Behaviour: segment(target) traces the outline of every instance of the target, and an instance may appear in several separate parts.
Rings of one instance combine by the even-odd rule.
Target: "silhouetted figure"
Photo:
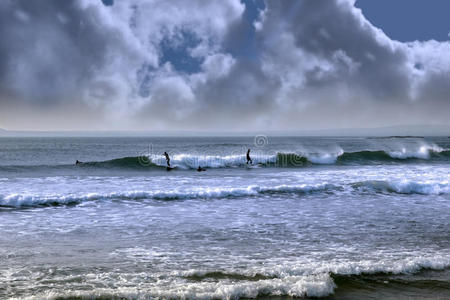
[[[75,164],[78,165],[83,163],[78,160],[77,159]]]
[[[167,152],[164,152],[164,155],[166,159],[167,165],[170,169],[171,166],[170,165],[170,158]]]
[[[199,172],[206,171],[206,169],[205,169],[200,166],[198,166],[197,171]]]
[[[252,164],[252,160],[250,156],[250,151],[252,150],[248,149],[246,156],[247,162],[248,165],[249,163]]]

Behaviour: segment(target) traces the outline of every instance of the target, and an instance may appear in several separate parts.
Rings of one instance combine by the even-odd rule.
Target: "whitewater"
[[[404,138],[361,138],[256,137],[104,138],[0,138],[0,299],[238,299],[243,298],[286,299],[315,297],[331,299],[383,298],[388,299],[444,299],[450,297],[450,140],[446,137]],[[169,153],[174,170],[166,171],[165,150]],[[250,147],[253,164],[247,165],[245,153]],[[198,165],[205,168],[206,172],[197,172]],[[76,159],[84,163],[75,166]]]

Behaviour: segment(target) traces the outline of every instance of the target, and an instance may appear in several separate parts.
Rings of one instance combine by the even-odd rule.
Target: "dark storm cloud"
[[[90,117],[79,118],[83,124],[102,122],[105,127],[179,129],[288,129],[345,126],[378,126],[401,123],[448,122],[450,63],[448,42],[425,42],[403,43],[391,39],[367,21],[351,0],[259,1],[249,0],[209,1],[199,0],[185,1],[135,0],[107,2],[107,6],[97,0],[82,0],[64,1],[50,0],[46,1],[1,1],[0,6],[0,117],[0,126],[8,112],[15,112],[15,117],[21,118],[21,107],[34,108],[36,121],[51,106],[57,115],[73,114],[73,107],[83,106],[83,114]],[[74,120],[71,127],[78,128]]]

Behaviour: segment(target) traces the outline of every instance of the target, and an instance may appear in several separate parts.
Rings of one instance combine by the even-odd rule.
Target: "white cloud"
[[[68,127],[78,128],[101,122],[108,125],[108,119],[136,128],[200,128],[205,125],[210,129],[287,129],[344,126],[378,126],[402,123],[448,122],[450,65],[450,43],[433,41],[404,43],[392,40],[367,21],[351,0],[307,1],[267,1],[265,10],[260,12],[257,20],[244,20],[245,5],[238,0],[192,1],[137,0],[115,1],[113,6],[105,6],[96,0],[29,2],[31,1],[0,2],[0,38],[4,41],[0,45],[0,119],[13,111],[21,119],[21,106],[38,112],[51,109],[63,114],[77,114],[68,107],[80,106],[80,114],[89,111],[103,115],[89,120],[80,116],[82,125],[74,120]],[[164,51],[171,47],[184,49],[184,59],[198,63],[198,70],[191,72],[182,71],[172,62],[164,60]],[[251,54],[244,49],[230,50],[237,38],[242,48],[249,47],[244,41],[250,38],[240,36],[244,33],[255,33]],[[41,114],[31,115],[39,123]]]
[[[231,55],[227,54],[217,53],[219,54],[214,54],[206,57],[204,63],[202,64],[202,68],[208,77],[214,79],[227,76],[229,73],[232,67],[235,63],[235,59]]]

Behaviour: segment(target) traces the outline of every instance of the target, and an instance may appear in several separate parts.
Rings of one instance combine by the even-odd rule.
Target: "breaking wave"
[[[196,169],[200,166],[209,169],[221,168],[266,167],[283,167],[290,168],[318,165],[363,165],[386,164],[397,164],[413,162],[439,162],[441,163],[450,162],[450,150],[441,148],[435,145],[423,146],[414,150],[402,149],[393,151],[381,150],[369,150],[350,152],[346,152],[341,149],[334,152],[304,153],[293,153],[280,152],[272,154],[256,154],[252,155],[253,164],[247,165],[246,155],[228,155],[224,156],[214,155],[179,154],[171,156],[171,165],[174,169],[181,170],[189,170]],[[68,169],[79,168],[86,170],[90,168],[97,169],[109,169],[113,168],[137,170],[166,170],[166,159],[161,155],[159,156],[153,155],[151,156],[133,156],[101,161],[84,162],[78,165],[34,165],[0,166],[0,171],[12,172],[19,171],[50,169],[59,169],[63,170]]]
[[[233,285],[234,294],[223,295],[225,299],[230,296],[238,298],[243,297],[255,297],[266,295],[282,295],[294,297],[324,297],[334,294],[337,289],[355,288],[355,282],[369,284],[373,282],[371,275],[379,279],[384,278],[390,281],[394,280],[391,275],[414,274],[426,270],[441,270],[450,267],[450,259],[447,255],[437,257],[418,257],[389,262],[364,261],[352,262],[329,262],[306,264],[291,264],[274,267],[249,269],[241,271],[236,270],[230,271],[219,271],[211,272],[196,270],[181,272],[180,275],[191,280],[199,281],[232,279],[237,280],[242,280],[244,284]],[[414,283],[414,279],[403,284]],[[180,298],[184,295],[176,295]]]
[[[417,182],[404,180],[391,182],[378,180],[373,180],[369,181],[365,181],[352,184],[352,187],[356,189],[371,190],[378,192],[386,192],[402,194],[414,194],[431,195],[450,194],[450,183],[447,181],[431,183],[423,182]]]
[[[74,194],[62,195],[46,195],[18,194],[0,195],[0,206],[10,207],[33,206],[69,205],[87,201],[104,200],[114,199],[131,200],[153,199],[158,200],[172,200],[195,199],[222,198],[235,198],[260,195],[265,194],[288,193],[295,193],[299,194],[306,193],[315,192],[332,189],[337,187],[327,184],[319,184],[315,185],[303,185],[293,186],[283,185],[270,187],[250,186],[242,188],[223,187],[219,188],[200,188],[188,190],[154,191],[134,191],[122,192],[100,193],[91,193],[78,195]]]
[[[435,161],[450,160],[450,150],[443,150],[439,148],[426,148],[422,147],[416,151],[408,151],[404,149],[397,151],[363,151],[344,153],[338,158],[338,163],[359,164],[368,164],[376,162],[380,163],[385,162],[404,162],[414,160],[437,160]]]
[[[256,155],[252,157],[253,162],[253,166],[268,167],[300,167],[325,164],[360,165],[390,163],[404,163],[414,161],[450,161],[450,150],[444,150],[420,149],[417,151],[368,151],[346,152],[340,151],[336,153],[310,153],[306,154],[288,153],[278,153],[275,155]],[[201,156],[186,154],[174,155],[171,161],[171,165],[178,169],[197,169],[199,165],[204,168],[230,168],[247,167],[246,159],[245,155],[216,156]],[[140,157],[127,157],[101,162],[91,162],[85,163],[80,166],[97,167],[143,168],[166,169],[166,163],[165,158],[156,156],[150,157],[142,156]]]
[[[261,186],[253,185],[245,187],[226,187],[185,189],[146,191],[132,191],[101,193],[71,194],[62,195],[58,194],[50,195],[28,194],[12,194],[0,195],[0,207],[25,207],[40,206],[71,205],[83,202],[90,201],[112,200],[116,199],[123,200],[141,200],[145,199],[162,200],[208,199],[236,198],[280,194],[297,194],[299,195],[311,193],[336,193],[344,191],[356,191],[382,193],[413,194],[433,195],[450,194],[450,183],[447,181],[428,183],[430,182],[400,181],[391,181],[371,180],[339,185],[330,183],[290,185],[266,186]]]
[[[371,260],[340,262],[336,261],[327,262],[297,263],[268,267],[253,267],[241,269],[207,270],[196,269],[172,272],[169,276],[164,276],[164,281],[147,281],[142,283],[139,289],[118,282],[119,287],[111,288],[98,288],[93,291],[59,292],[43,295],[30,299],[71,299],[75,298],[88,299],[223,299],[233,299],[267,297],[328,297],[339,292],[341,296],[358,292],[359,297],[372,296],[378,290],[387,292],[384,288],[389,287],[393,296],[420,286],[425,294],[430,290],[446,292],[449,284],[444,279],[438,280],[421,280],[420,276],[411,276],[426,270],[441,271],[450,267],[450,260],[448,256],[440,255],[431,257],[421,256],[395,260],[383,260],[375,261]],[[106,279],[118,277],[112,273],[107,273],[102,275]]]

